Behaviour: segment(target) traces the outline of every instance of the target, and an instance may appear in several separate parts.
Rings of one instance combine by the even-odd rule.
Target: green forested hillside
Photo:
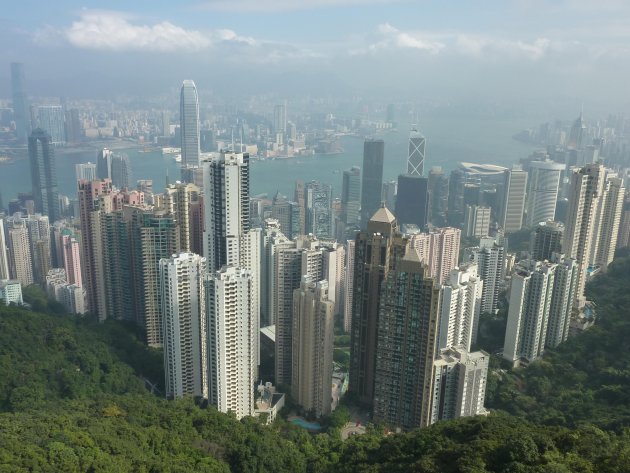
[[[594,472],[612,473],[628,471],[630,460],[630,321],[630,259],[620,259],[588,288],[598,305],[601,321],[593,330],[569,342],[529,368],[493,378],[488,393],[488,405],[499,411],[485,418],[461,419],[405,434],[383,436],[377,427],[342,444],[336,432],[314,436],[282,422],[269,428],[250,418],[240,422],[211,408],[199,409],[192,400],[168,402],[146,391],[142,377],[161,384],[161,356],[138,342],[128,328],[115,323],[95,325],[66,316],[32,312],[0,306],[0,472],[228,472],[424,472],[439,473]],[[40,301],[39,310],[50,310]]]

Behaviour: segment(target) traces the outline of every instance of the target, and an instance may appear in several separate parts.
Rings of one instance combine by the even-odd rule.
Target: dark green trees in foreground
[[[162,384],[161,355],[136,340],[129,329],[113,322],[98,326],[61,315],[48,315],[0,306],[0,472],[321,472],[505,472],[589,472],[616,473],[630,470],[630,258],[621,258],[588,287],[590,297],[597,302],[600,320],[595,328],[568,342],[529,368],[491,375],[486,404],[496,412],[486,418],[472,418],[442,423],[410,433],[383,437],[377,427],[342,444],[334,427],[328,434],[314,436],[282,422],[268,428],[249,418],[239,422],[210,408],[201,410],[189,399],[170,403],[148,393],[143,379]],[[53,312],[40,301],[38,309]]]

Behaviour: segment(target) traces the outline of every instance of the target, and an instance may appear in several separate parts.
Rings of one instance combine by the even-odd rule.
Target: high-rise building
[[[485,237],[481,238],[479,247],[471,249],[472,257],[472,261],[478,264],[479,271],[479,275],[483,283],[483,287],[481,305],[481,313],[495,313],[497,309],[499,293],[505,276],[505,254],[504,239],[502,234],[499,234],[495,237]]]
[[[23,303],[21,284],[18,280],[0,279],[0,300],[6,305],[15,304],[22,305]]]
[[[620,222],[617,242],[616,247],[619,248],[624,248],[630,246],[630,195],[627,193],[622,207],[621,218]]]
[[[272,319],[276,327],[275,362],[275,377],[276,383],[290,385],[292,373],[293,307],[293,299],[294,291],[299,288],[302,277],[307,276],[313,281],[328,280],[328,299],[336,304],[336,297],[341,288],[343,283],[338,276],[343,270],[342,265],[338,265],[338,259],[343,257],[336,243],[324,243],[316,239],[313,235],[299,237],[293,241],[279,241],[274,250],[272,285],[270,294],[272,311]]]
[[[438,349],[457,346],[461,346],[470,351],[471,344],[476,342],[481,303],[483,283],[478,275],[478,269],[476,264],[469,264],[461,268],[452,270],[447,281],[441,288],[441,300],[438,345]]]
[[[565,168],[565,165],[546,160],[548,161],[532,161],[529,165],[529,171],[527,197],[527,207],[526,226],[533,227],[539,223],[550,220],[554,220],[559,189],[560,179],[561,175]]]
[[[398,222],[402,225],[412,224],[417,225],[420,229],[424,229],[428,222],[429,206],[428,183],[428,179],[419,175],[415,175],[408,174],[398,176],[398,189],[396,203],[395,214]]]
[[[544,262],[531,260],[521,261],[512,277],[512,284],[504,349],[503,357],[517,366],[523,360],[530,362],[542,356],[545,348],[554,348],[567,339],[572,308],[578,273],[578,265],[576,261],[555,253],[551,261]]]
[[[474,237],[475,238],[480,238],[488,235],[491,221],[491,211],[490,207],[487,207],[475,205],[466,205],[465,211],[464,228],[464,235],[468,238]]]
[[[31,170],[31,175],[33,198],[35,202],[35,210],[48,216],[51,222],[58,220],[60,215],[59,208],[59,200],[54,149],[51,145],[51,140],[49,135],[43,130],[38,128],[28,137],[28,148]]]
[[[276,281],[275,260],[275,256],[278,245],[289,243],[291,242],[282,232],[278,221],[274,219],[266,219],[264,225],[261,237],[261,269],[260,267],[261,281],[260,303],[261,309],[261,327],[274,325],[274,286]]]
[[[16,132],[17,141],[20,143],[26,143],[31,131],[31,123],[29,111],[29,106],[24,84],[25,80],[24,73],[23,64],[19,63],[11,63],[12,102]]]
[[[162,316],[164,327],[164,356],[166,397],[172,399],[188,396],[199,396],[208,397],[207,366],[206,310],[204,286],[204,276],[206,269],[205,258],[191,253],[179,253],[159,262],[160,281],[160,291],[162,303]]]
[[[299,180],[295,182],[294,201],[298,203],[298,206],[300,210],[300,219],[299,230],[298,234],[302,235],[306,234],[306,214],[305,191],[305,186],[303,181]]]
[[[82,141],[83,135],[83,127],[80,119],[79,110],[73,108],[69,110],[65,111],[65,134],[67,143],[76,144]]]
[[[574,150],[579,150],[583,148],[585,144],[586,138],[586,126],[583,118],[583,114],[581,112],[580,115],[575,121],[572,126],[570,130],[567,146],[567,148]]]
[[[369,139],[364,142],[363,165],[363,170],[361,190],[361,227],[365,228],[369,220],[379,208],[381,205],[381,197],[384,155],[384,140],[377,140]]]
[[[132,174],[131,163],[127,155],[121,154],[114,154],[111,159],[111,179],[114,186],[119,189],[132,189]]]
[[[8,249],[11,278],[20,281],[18,282],[25,287],[34,283],[31,251],[28,232],[25,222],[18,220],[14,220],[10,225],[7,232],[8,238]]]
[[[463,169],[455,169],[451,171],[449,179],[448,206],[447,220],[450,226],[461,228],[464,221],[464,189],[466,178]]]
[[[300,223],[300,211],[299,204],[296,202],[288,201],[286,197],[281,195],[278,191],[274,197],[272,202],[271,213],[272,218],[278,221],[281,230],[289,239],[293,239],[299,235]]]
[[[551,261],[553,253],[562,253],[562,244],[564,229],[563,223],[552,221],[543,221],[538,224],[533,233],[532,238],[531,259],[538,261]]]
[[[83,163],[75,164],[75,168],[76,178],[77,181],[81,180],[92,181],[97,179],[96,164],[89,162],[87,163]]]
[[[563,241],[563,250],[567,257],[576,259],[580,265],[574,303],[576,307],[581,307],[585,304],[584,290],[589,268],[596,265],[605,270],[613,255],[623,202],[623,187],[612,172],[600,164],[589,164],[571,174],[568,208]]]
[[[429,173],[428,179],[429,211],[429,222],[436,227],[442,227],[447,225],[448,198],[449,194],[449,182],[448,178],[441,167],[432,167]]]
[[[509,308],[503,357],[517,366],[521,358],[531,362],[543,355],[545,345],[545,340],[552,295],[556,265],[546,262],[532,262],[530,267],[525,266],[516,269],[512,276]]]
[[[179,237],[178,224],[174,216],[166,211],[143,209],[138,209],[131,210],[131,237],[133,244],[133,283],[135,291],[135,311],[138,324],[145,328],[147,344],[153,347],[162,347],[164,334],[163,307],[164,301],[160,296],[160,286],[159,282],[160,272],[159,264],[162,259],[167,259],[177,253],[189,253],[181,249]]]
[[[182,166],[198,166],[200,162],[200,135],[199,112],[199,106],[197,90],[194,81],[190,80],[184,80],[181,88],[180,101],[180,124],[181,146],[181,162]]]
[[[361,171],[359,167],[353,166],[352,168],[343,172],[342,193],[341,197],[342,211],[344,215],[344,223],[349,226],[358,224],[360,216],[361,194]]]
[[[522,226],[525,207],[528,173],[519,166],[514,165],[511,169],[504,171],[505,181],[504,180],[503,199],[499,220],[501,226],[505,232],[514,232],[520,230]]]
[[[317,181],[311,181],[305,185],[306,229],[307,233],[311,233],[318,238],[334,238],[334,214],[332,208],[332,187],[328,184],[324,184]]]
[[[331,384],[333,363],[334,303],[328,296],[328,281],[313,282],[307,275],[302,280],[300,287],[294,291],[293,304],[293,329],[292,380],[291,393],[296,402],[307,411],[312,411],[316,416],[327,415],[331,413]]]
[[[398,180],[391,180],[383,183],[382,190],[381,199],[385,204],[388,209],[395,209],[396,205],[396,201],[398,185]]]
[[[432,364],[437,345],[440,289],[426,274],[427,270],[416,250],[411,246],[407,253],[383,279],[380,297],[374,377],[374,420],[391,427],[408,429],[430,425],[430,420]]]
[[[351,333],[353,303],[354,287],[355,255],[355,240],[347,240],[346,245],[346,250],[344,292],[343,303],[344,301],[343,325],[345,333]]]
[[[82,272],[80,254],[80,244],[76,236],[69,231],[65,231],[61,236],[62,244],[62,260],[68,283],[76,285],[78,287],[83,287]]]
[[[286,102],[284,103],[275,105],[274,108],[273,125],[274,133],[284,135],[287,129],[287,117]]]
[[[349,390],[355,394],[359,402],[371,406],[374,399],[377,341],[379,329],[379,311],[381,296],[381,283],[395,267],[396,262],[404,256],[409,240],[399,233],[395,217],[386,207],[382,207],[368,220],[367,229],[357,234],[355,241],[353,306],[351,326],[351,350]]]
[[[220,412],[233,412],[238,419],[252,415],[254,410],[254,385],[257,376],[258,344],[258,317],[252,304],[252,292],[253,280],[249,271],[231,266],[226,266],[213,274],[208,274],[205,278],[205,292],[207,323],[208,397],[210,404],[215,405]]]
[[[197,240],[202,241],[203,227],[199,223],[195,224],[195,219],[193,219],[193,204],[199,201],[201,194],[200,190],[195,184],[189,183],[175,182],[177,183],[167,185],[164,192],[164,201],[162,206],[175,220],[179,234],[179,245],[182,252],[193,252],[193,242]]]
[[[414,124],[410,133],[409,140],[407,166],[407,174],[414,176],[423,176],[424,168],[426,141],[425,137],[418,131]]]
[[[428,266],[428,276],[434,278],[438,284],[443,284],[448,277],[451,271],[458,266],[461,234],[461,229],[450,227],[432,228],[429,232],[407,233],[411,240],[410,244],[416,248],[422,259]]]
[[[50,143],[55,146],[65,145],[66,141],[65,128],[65,115],[62,106],[51,105],[53,106],[38,106],[38,123],[40,128],[47,132],[51,139]]]
[[[223,152],[216,156],[209,158],[203,162],[204,181],[204,189],[208,190],[204,196],[205,225],[204,236],[204,255],[207,259],[209,271],[215,272],[225,265],[241,266],[240,259],[242,241],[250,227],[249,184],[249,154]]]
[[[9,265],[9,261],[7,251],[7,246],[5,236],[4,222],[2,218],[0,218],[0,280],[6,280],[10,279]]]
[[[112,161],[113,155],[112,151],[106,148],[103,148],[98,152],[96,160],[96,171],[98,179],[111,179],[112,173]]]
[[[461,347],[451,347],[440,350],[436,359],[433,364],[433,380],[432,393],[431,424],[441,420],[446,420],[469,416],[486,415],[487,411],[484,407],[487,377],[490,355],[483,351],[470,353],[465,348]]]

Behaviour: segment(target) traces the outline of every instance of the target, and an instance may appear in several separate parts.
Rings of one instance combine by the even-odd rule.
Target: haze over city
[[[535,110],[555,115],[575,113],[583,102],[589,112],[616,111],[609,106],[628,103],[624,89],[630,68],[627,23],[630,7],[624,0],[528,1],[453,2],[368,0],[284,1],[257,2],[249,0],[164,3],[109,1],[105,10],[96,2],[64,1],[49,3],[28,1],[7,3],[1,12],[0,62],[20,61],[27,64],[29,89],[33,95],[102,98],[132,94],[148,97],[175,91],[183,77],[194,77],[200,90],[239,99],[245,94],[305,94],[336,97],[357,94],[391,100],[453,101],[476,106],[520,107],[521,113]],[[0,73],[0,83],[9,84],[6,67]]]

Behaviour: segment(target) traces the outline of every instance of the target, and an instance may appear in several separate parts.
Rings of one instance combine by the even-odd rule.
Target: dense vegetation
[[[160,353],[146,348],[129,328],[116,323],[97,325],[56,313],[36,291],[28,295],[34,308],[50,315],[0,306],[0,472],[190,472],[410,472],[524,473],[597,472],[610,473],[625,472],[630,461],[630,293],[630,258],[620,259],[588,288],[599,309],[600,323],[593,330],[573,339],[526,369],[492,375],[488,393],[488,406],[499,410],[486,418],[463,419],[404,434],[383,436],[378,427],[341,443],[338,433],[348,413],[331,418],[329,433],[314,436],[280,421],[269,428],[250,418],[239,422],[210,408],[200,409],[191,399],[168,403],[146,390],[144,379],[162,385]]]

